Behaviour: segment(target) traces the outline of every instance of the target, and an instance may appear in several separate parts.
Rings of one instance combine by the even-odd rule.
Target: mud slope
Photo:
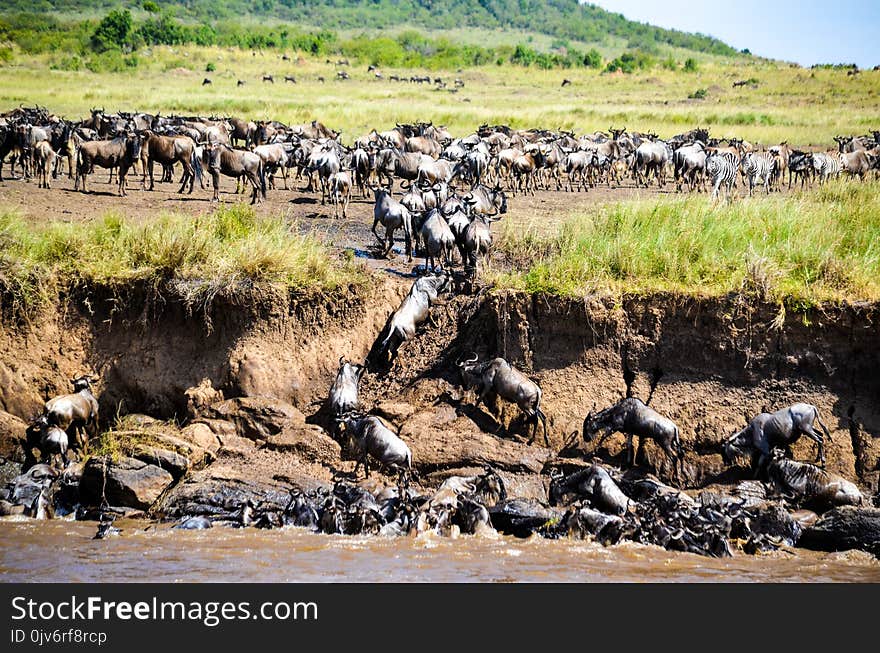
[[[362,389],[364,404],[392,420],[413,448],[415,463],[424,476],[491,463],[534,484],[553,452],[517,443],[522,426],[509,406],[502,416],[511,433],[500,439],[497,421],[460,392],[455,363],[466,354],[502,355],[540,381],[553,451],[559,451],[592,407],[601,408],[631,392],[678,422],[685,443],[688,484],[695,487],[730,478],[717,452],[717,443],[744,425],[746,416],[801,400],[816,404],[834,439],[828,446],[828,467],[876,492],[880,451],[879,306],[834,306],[786,317],[783,325],[774,325],[776,306],[749,305],[736,298],[703,299],[660,295],[640,298],[567,300],[554,297],[490,294],[454,297],[434,309],[433,322],[403,347],[390,372],[365,376]],[[291,403],[308,416],[314,416],[332,381],[340,355],[362,361],[410,284],[408,280],[386,279],[370,291],[342,291],[337,296],[301,297],[273,289],[243,289],[217,296],[207,314],[189,310],[171,295],[162,305],[147,305],[135,289],[122,309],[96,291],[86,300],[69,298],[29,328],[5,326],[0,334],[0,410],[27,420],[47,397],[65,391],[68,378],[88,370],[102,376],[98,391],[105,420],[118,412],[139,412],[165,419],[185,419],[185,390],[207,379],[227,397],[250,396]],[[598,455],[619,464],[623,438],[617,435],[607,441]],[[662,455],[650,442],[645,448],[649,465],[662,472]],[[811,442],[801,441],[793,453],[802,460],[816,456]]]

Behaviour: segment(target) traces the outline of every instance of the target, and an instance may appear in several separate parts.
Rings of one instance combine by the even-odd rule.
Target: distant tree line
[[[330,29],[304,29],[282,24],[255,25],[227,19],[228,12],[242,4],[237,0],[220,0],[211,11],[199,0],[193,0],[185,6],[156,0],[146,0],[135,6],[136,14],[126,8],[112,9],[100,19],[62,19],[46,13],[25,12],[0,14],[0,42],[13,42],[27,53],[62,52],[55,65],[63,69],[87,68],[97,71],[117,71],[138,66],[137,51],[146,46],[171,45],[234,46],[251,49],[277,49],[301,51],[315,55],[340,55],[378,66],[444,69],[494,64],[510,64],[543,68],[589,68],[630,73],[661,64],[677,70],[675,59],[659,62],[660,49],[656,41],[630,40],[628,51],[607,63],[595,48],[583,51],[571,46],[567,38],[555,38],[551,52],[541,52],[527,44],[488,47],[453,42],[446,38],[429,38],[414,30],[387,37],[361,35],[344,39]],[[415,4],[425,11],[442,11],[429,2],[377,0],[371,3],[319,0],[318,7],[329,11],[352,5],[366,15],[373,11],[395,14],[404,5]],[[304,3],[299,0],[257,0],[248,6],[256,13],[276,10],[281,5],[291,11],[302,9]],[[476,15],[470,3],[454,0],[444,5],[443,16]],[[52,4],[60,11],[72,9],[81,3],[76,0],[35,0],[37,9]],[[185,8],[187,14],[210,15],[217,19],[212,22],[184,21],[174,13]],[[512,8],[510,2],[487,2],[482,3],[495,8],[496,13]],[[696,61],[690,57],[685,64],[685,70],[696,70]],[[547,6],[559,8],[567,3],[551,0]],[[536,4],[528,0],[520,0],[526,6]],[[366,17],[361,26],[370,26]],[[11,0],[12,5],[25,3]],[[614,16],[600,11],[601,16]]]

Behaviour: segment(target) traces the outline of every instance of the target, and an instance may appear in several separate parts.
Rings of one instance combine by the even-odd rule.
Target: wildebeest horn
[[[344,356],[340,356],[339,360],[339,364],[340,366],[342,365],[344,360]]]

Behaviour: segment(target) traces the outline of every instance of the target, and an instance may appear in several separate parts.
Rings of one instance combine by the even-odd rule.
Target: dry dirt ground
[[[52,189],[39,189],[35,180],[7,179],[0,183],[0,207],[16,209],[31,219],[69,221],[94,219],[113,211],[134,219],[147,219],[165,212],[176,212],[197,215],[213,211],[218,204],[211,202],[211,189],[200,190],[197,185],[192,194],[177,194],[178,183],[156,183],[154,192],[141,190],[140,177],[129,175],[127,196],[118,197],[116,184],[109,184],[107,172],[102,169],[89,177],[89,194],[75,191],[73,181],[63,176],[51,181]],[[337,247],[362,249],[375,240],[368,230],[372,222],[373,197],[364,197],[355,190],[346,218],[335,218],[333,206],[329,204],[321,205],[320,192],[306,192],[306,181],[290,178],[290,190],[285,190],[279,178],[277,190],[269,190],[266,201],[257,205],[258,214],[280,216],[296,224],[300,231],[314,233]],[[503,218],[506,222],[531,228],[539,232],[550,233],[569,216],[617,201],[675,194],[674,186],[668,183],[663,191],[654,186],[648,189],[635,187],[628,180],[620,189],[601,186],[583,192],[539,191],[533,196],[508,194],[510,212]],[[221,182],[221,202],[249,202],[249,194],[235,195],[235,181],[224,177]],[[400,197],[399,185],[395,196]]]

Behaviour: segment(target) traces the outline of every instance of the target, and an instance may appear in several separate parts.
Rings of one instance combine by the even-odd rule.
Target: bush
[[[81,58],[75,54],[70,56],[66,56],[52,62],[50,68],[55,70],[72,71],[77,71],[82,70],[84,64]]]
[[[139,61],[136,55],[124,55],[120,50],[111,50],[91,56],[86,63],[86,68],[91,71],[96,73],[111,72],[123,72],[133,68],[137,68]]]
[[[110,12],[99,24],[91,38],[92,47],[98,52],[104,52],[115,48],[120,49],[131,45],[132,25],[132,15],[127,9],[122,11],[115,10]]]
[[[688,95],[688,99],[697,99],[701,100],[706,98],[708,94],[706,88],[701,88]]]
[[[697,72],[698,68],[697,61],[693,58],[688,58],[685,62],[683,70],[686,72]]]
[[[216,66],[213,62],[209,62],[206,66],[205,71],[208,72],[215,72],[216,70]]]

